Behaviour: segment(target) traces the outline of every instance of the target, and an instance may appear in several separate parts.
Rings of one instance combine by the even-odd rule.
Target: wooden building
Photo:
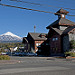
[[[50,44],[50,55],[63,55],[66,50],[67,52],[70,48],[70,42],[71,40],[75,40],[75,23],[65,18],[65,14],[66,16],[69,12],[63,9],[61,9],[54,14],[57,15],[58,15],[58,19],[54,22],[45,28],[49,29],[48,36],[48,37]]]
[[[66,20],[66,16],[69,12],[63,9],[61,9],[59,10],[54,14],[58,16],[58,19],[48,26],[45,28],[49,29],[49,30],[48,34],[42,33],[28,33],[27,37],[24,37],[23,40],[24,45],[25,43],[25,48],[26,52],[30,51],[33,52],[37,52],[38,50],[39,54],[44,55],[64,55],[64,52],[69,50],[70,48],[70,42],[71,40],[75,40],[75,23],[67,19]]]
[[[39,47],[41,47],[41,43],[42,44],[47,40],[47,36],[46,38],[47,34],[43,33],[31,33],[29,32],[26,38],[25,36],[23,39],[23,42],[25,46],[25,51],[28,52],[32,52],[36,53],[37,52]]]

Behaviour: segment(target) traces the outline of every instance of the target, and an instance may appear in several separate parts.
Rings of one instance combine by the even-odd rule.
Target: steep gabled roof
[[[67,34],[74,29],[75,29],[75,26],[72,26],[68,27],[68,28],[64,30],[63,34]]]
[[[75,22],[73,22],[67,19],[63,18],[61,18],[59,22],[59,25],[65,25],[68,26],[66,25],[71,26],[75,25]]]
[[[75,24],[75,23],[69,20],[64,18],[61,18],[57,20],[45,28],[49,29],[50,27],[57,26],[61,26],[59,25],[64,26],[74,26]]]
[[[65,31],[60,30],[57,28],[49,27],[60,35],[68,34],[68,33],[74,29],[75,29],[75,26],[69,26],[69,27],[64,30]]]
[[[56,28],[51,28],[58,33],[60,35],[62,35],[63,31]]]
[[[22,43],[26,43],[24,42],[28,43],[28,41],[27,37],[23,37],[23,39]]]
[[[43,40],[43,41],[47,40],[46,35],[48,34],[44,33],[29,33],[31,32],[28,33],[33,39],[34,40],[38,41],[36,40],[40,41]],[[41,37],[42,34],[44,37]]]
[[[51,27],[49,28],[53,30],[60,35],[62,35],[63,31],[58,29],[59,28],[55,28]]]

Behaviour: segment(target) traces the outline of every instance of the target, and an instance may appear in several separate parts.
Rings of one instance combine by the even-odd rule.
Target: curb
[[[0,64],[13,64],[20,63],[22,61],[14,60],[0,60]]]
[[[75,57],[68,56],[68,57],[65,58],[68,59],[75,58]]]

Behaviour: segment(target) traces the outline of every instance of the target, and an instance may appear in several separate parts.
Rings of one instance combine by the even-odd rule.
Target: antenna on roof
[[[35,32],[36,26],[34,24],[34,34]]]

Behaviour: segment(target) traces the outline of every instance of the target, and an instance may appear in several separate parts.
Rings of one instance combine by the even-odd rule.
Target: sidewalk
[[[75,62],[75,57],[69,57],[65,58],[61,57],[25,57],[23,58],[29,59],[33,58],[34,59],[47,60],[60,61],[58,60],[67,61],[71,61]],[[12,64],[21,63],[22,60],[18,60],[17,58],[17,60],[13,59],[9,60],[0,60],[0,65],[3,64]],[[21,59],[21,58],[20,57],[20,59]]]
[[[0,60],[0,64],[11,64],[20,63],[20,61],[16,60]]]

